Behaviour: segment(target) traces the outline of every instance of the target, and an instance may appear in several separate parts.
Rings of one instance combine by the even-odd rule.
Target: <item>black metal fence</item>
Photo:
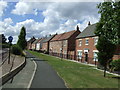
[[[53,52],[51,52],[48,54],[54,56],[66,59],[75,60],[82,63],[93,64],[97,65],[98,64],[97,59],[98,58],[85,57],[77,55],[65,54]]]

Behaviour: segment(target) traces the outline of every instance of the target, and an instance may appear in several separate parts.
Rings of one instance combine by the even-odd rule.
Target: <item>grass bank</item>
[[[120,83],[116,77],[115,79],[115,76],[109,74],[108,73],[106,78],[103,77],[103,72],[97,70],[92,66],[85,65],[69,61],[65,60],[60,61],[62,60],[61,59],[54,57],[42,54],[37,52],[32,51],[28,51],[31,53],[39,58],[40,58],[47,61],[48,63],[49,64],[57,71],[61,78],[63,78],[66,83],[67,83],[67,87],[72,88],[118,88],[118,83],[120,86]]]

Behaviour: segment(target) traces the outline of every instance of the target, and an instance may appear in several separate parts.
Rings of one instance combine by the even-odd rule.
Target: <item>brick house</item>
[[[97,50],[95,45],[97,45],[98,38],[99,37],[95,36],[94,32],[96,27],[96,24],[89,25],[91,24],[89,23],[87,27],[83,30],[84,31],[80,33],[76,38],[76,60],[83,62],[85,62],[93,64],[97,61],[98,61],[96,57],[97,57],[97,54],[98,50]]]
[[[39,51],[44,51],[42,50],[43,42],[46,38],[47,37],[44,37],[39,40],[38,41],[36,44],[36,50]]]
[[[114,53],[113,60],[117,60],[120,59],[120,45],[117,45],[116,48],[115,55]]]
[[[97,64],[98,63],[97,54],[98,50],[96,48],[97,43],[98,39],[98,36],[95,35],[94,32],[96,28],[96,24],[94,24],[90,25],[90,21],[88,25],[83,31],[83,32],[80,33],[76,38],[76,60],[83,62],[86,62],[92,64]],[[114,58],[118,59],[119,56],[117,55],[116,57],[114,54]],[[119,50],[116,50],[116,53],[118,53],[118,51],[120,51],[120,47],[118,47]]]
[[[34,50],[39,51],[40,49],[40,43],[43,38],[40,38],[36,44],[36,49]]]
[[[39,40],[40,39],[36,39],[32,44],[32,50],[36,50],[36,45]]]
[[[50,40],[50,49],[49,47],[50,54],[56,53],[58,57],[59,55],[61,58],[61,54],[63,58],[69,58],[71,57],[69,55],[73,55],[73,58],[72,56],[71,59],[74,59],[75,51],[75,41],[76,35],[77,37],[80,33],[79,28],[77,25],[77,30],[69,31],[71,32],[66,32],[61,34],[57,34],[54,38]]]
[[[50,53],[49,52],[50,40],[56,35],[55,33],[55,35],[51,35],[47,37],[47,38],[43,40],[42,50],[46,53]]]
[[[36,40],[34,36],[29,40],[27,42],[27,49],[30,49],[28,50],[32,49],[32,43]]]

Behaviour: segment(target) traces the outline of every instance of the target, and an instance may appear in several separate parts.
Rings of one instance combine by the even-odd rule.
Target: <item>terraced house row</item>
[[[57,56],[63,58],[75,60],[82,62],[93,64],[97,64],[98,62],[97,55],[98,49],[97,51],[96,47],[98,40],[98,36],[95,35],[94,32],[96,28],[96,24],[92,24],[92,26],[89,21],[88,25],[82,32],[80,31],[78,26],[77,25],[76,30],[74,30],[67,32],[59,34],[50,35],[42,38],[36,39],[34,38],[36,37],[32,37],[28,42],[27,48],[31,50],[39,51],[42,52],[52,55]],[[115,53],[113,57],[113,60],[118,59],[120,59],[120,45],[118,45]]]

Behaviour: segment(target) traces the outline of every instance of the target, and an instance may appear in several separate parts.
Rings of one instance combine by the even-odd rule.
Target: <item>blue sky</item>
[[[4,12],[4,14],[2,18],[3,21],[5,18],[9,18],[10,17],[13,21],[14,23],[13,24],[14,26],[17,22],[21,22],[26,20],[27,19],[33,19],[37,22],[43,22],[43,21],[45,17],[41,14],[42,10],[40,11],[39,12],[37,15],[31,14],[21,15],[23,16],[19,15],[17,15],[10,12],[14,9],[15,9],[15,6],[17,2],[10,2],[9,1],[8,6]]]
[[[99,21],[99,17],[98,10],[95,6],[99,3],[97,2],[37,2],[26,2],[23,0],[22,1],[16,2],[10,2],[0,1],[0,14],[2,18],[0,22],[0,33],[3,33],[7,37],[11,35],[12,35],[14,39],[13,43],[16,43],[20,30],[22,26],[25,26],[27,34],[26,38],[29,39],[33,36],[34,36],[37,38],[45,36],[50,34],[67,32],[68,31],[75,30],[77,25],[80,27],[80,31],[83,31],[85,27],[86,28],[89,21],[93,24]]]

